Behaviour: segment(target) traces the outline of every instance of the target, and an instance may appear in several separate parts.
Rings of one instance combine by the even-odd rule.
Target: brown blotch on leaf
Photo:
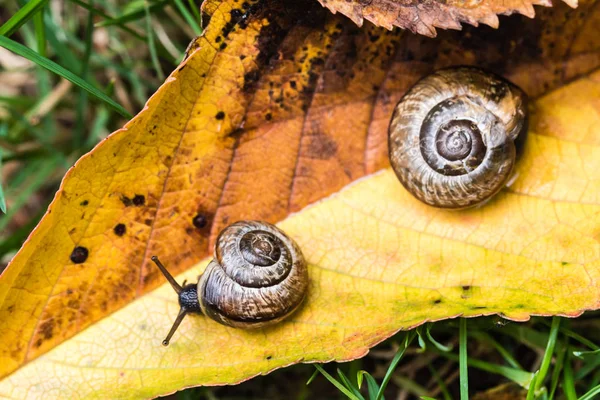
[[[119,236],[123,236],[125,233],[126,232],[126,228],[125,224],[121,223],[120,223],[116,225],[113,230],[116,235]]]
[[[314,159],[321,159],[326,160],[331,158],[335,156],[337,152],[338,147],[336,142],[325,134],[318,134],[310,138],[307,150],[307,156]]]
[[[43,337],[47,340],[52,338],[53,336],[54,323],[54,319],[52,318],[40,324],[40,332]]]
[[[78,264],[84,263],[87,259],[89,252],[88,254],[88,249],[82,246],[76,246],[70,255],[70,259],[73,263]]]

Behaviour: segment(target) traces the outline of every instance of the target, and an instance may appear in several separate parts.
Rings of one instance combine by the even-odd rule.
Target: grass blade
[[[558,355],[551,379],[551,387],[549,396],[549,400],[553,400],[558,384],[560,378],[560,374],[562,370],[565,358],[566,352],[566,344],[563,344],[562,349]]]
[[[443,396],[444,396],[444,400],[452,400],[452,397],[449,392],[446,384],[437,371],[438,370],[435,370],[431,364],[428,364],[428,368],[434,379],[438,385]]]
[[[536,381],[535,390],[536,394],[541,388],[543,384],[551,362],[554,353],[554,349],[560,325],[560,317],[553,317],[549,336],[546,348],[540,369]]]
[[[367,382],[367,387],[369,395],[369,399],[372,400],[376,399],[378,395],[380,388],[379,386],[373,377],[369,373],[365,371],[361,371],[363,374]]]
[[[199,7],[197,6],[193,0],[188,0],[188,3],[191,10],[194,15],[195,20],[200,24],[202,23],[202,18],[199,11]]]
[[[109,15],[105,13],[101,10],[86,3],[80,0],[69,0],[69,1],[78,5],[88,10],[94,14],[99,16],[107,20],[113,20],[114,18]],[[139,40],[146,41],[145,37],[132,29],[122,24],[116,24],[117,27],[128,33],[133,37]]]
[[[530,383],[527,394],[526,399],[527,400],[535,400],[536,396],[535,394],[536,392],[535,386],[536,387],[539,376],[539,371],[537,371],[534,375]]]
[[[111,99],[102,92],[72,72],[50,60],[41,56],[32,50],[6,37],[0,36],[0,46],[1,46],[11,51],[68,80],[98,99],[104,102],[124,117],[132,119],[132,115],[120,105]]]
[[[412,341],[416,334],[416,331],[410,331],[405,337],[405,339],[402,345],[398,350],[396,354],[392,360],[380,387],[375,400],[379,400],[383,397],[383,393],[397,365],[403,356],[406,350]]]
[[[432,336],[430,332],[432,325],[433,324],[427,324],[426,331],[426,335],[429,341],[439,350],[444,352],[448,352],[452,351],[452,346],[447,346],[440,343],[432,337]]]
[[[7,211],[6,204],[5,196],[3,191],[1,179],[0,180],[0,211],[5,214],[6,214]],[[2,148],[0,148],[0,172],[2,169]]]
[[[116,25],[120,25],[143,18],[146,12],[145,7],[144,7],[115,18],[97,23],[96,26],[97,27]],[[161,9],[167,5],[171,0],[162,0],[152,4],[152,5],[148,7],[148,12],[152,13],[157,10]]]
[[[184,4],[182,0],[175,0],[175,4],[177,8],[193,31],[196,36],[201,36],[202,30],[198,23],[190,13],[187,8]]]
[[[563,381],[563,391],[565,396],[567,400],[577,400],[577,396],[575,388],[575,383],[573,377],[573,373],[570,360],[571,357],[569,348],[567,345],[566,352],[566,358],[564,366]]]
[[[364,398],[359,391],[350,381],[346,375],[338,368],[337,371],[340,378],[340,379],[345,386],[356,395],[359,399],[364,400]]]
[[[0,27],[0,35],[5,36],[10,36],[20,28],[24,24],[27,22],[45,6],[48,0],[32,0],[28,2],[21,8]]]
[[[467,320],[461,317],[459,327],[459,359],[460,381],[460,396],[461,400],[468,400],[469,397],[468,392],[468,371],[467,348]]]
[[[579,398],[579,400],[590,400],[594,399],[596,394],[600,394],[600,385],[597,386],[593,388],[589,391]]]
[[[150,13],[150,9],[147,1],[144,1],[145,19],[148,42],[148,45],[152,63],[159,79],[164,81],[164,74],[161,67],[157,54],[155,42],[153,33],[151,17]]]
[[[76,114],[75,133],[73,136],[73,149],[77,149],[81,147],[83,140],[82,138],[84,134],[86,109],[88,108],[88,102],[87,91],[80,89],[76,107]],[[87,79],[90,61],[92,46],[92,37],[94,28],[93,21],[93,13],[89,10],[85,31],[85,49],[82,62],[82,67],[80,73],[81,79]],[[91,5],[92,7],[95,1],[91,0]]]
[[[509,365],[514,368],[523,370],[523,368],[511,354],[487,333],[482,331],[474,331],[471,336],[482,342],[490,345],[495,348]]]
[[[315,366],[320,373],[335,386],[339,390],[350,399],[353,400],[362,400],[358,398],[354,395],[354,394],[344,387],[344,385],[342,384],[333,377],[323,369],[321,365],[317,364],[315,364]]]

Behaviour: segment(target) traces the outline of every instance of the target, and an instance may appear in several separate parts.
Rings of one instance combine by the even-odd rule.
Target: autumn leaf
[[[366,20],[391,30],[396,26],[413,32],[432,37],[436,36],[436,28],[462,30],[461,22],[477,26],[480,22],[496,29],[499,25],[498,14],[508,15],[518,13],[533,19],[535,13],[533,5],[552,6],[552,2],[548,0],[486,0],[480,1],[446,0],[415,0],[411,1],[391,0],[318,0],[322,5],[335,13],[339,12],[347,16],[359,26]],[[574,8],[578,5],[578,0],[563,0],[570,6]]]
[[[0,393],[19,398],[26,393],[49,397],[149,397],[193,385],[233,383],[299,361],[347,360],[362,356],[369,348],[397,331],[431,320],[496,313],[521,321],[531,315],[573,315],[598,307],[597,218],[598,185],[597,108],[600,37],[594,33],[600,13],[593,2],[585,2],[576,13],[564,6],[545,12],[535,21],[511,17],[500,30],[470,29],[461,34],[446,32],[435,40],[367,25],[360,29],[343,17],[332,15],[313,1],[289,2],[266,0],[246,4],[230,0],[207,2],[203,8],[210,23],[184,63],[175,70],[139,115],[80,160],[65,178],[45,217],[0,278],[1,373]],[[405,193],[387,166],[386,132],[392,108],[410,84],[438,67],[469,63],[490,68],[519,84],[534,99],[531,135],[514,184],[485,208],[450,214],[424,206]],[[289,322],[255,333],[227,328],[202,318],[186,321],[169,349],[159,346],[177,311],[176,298],[159,274],[149,257],[158,254],[169,269],[193,280],[206,265],[215,237],[226,225],[240,219],[286,220],[280,226],[300,243],[310,263],[311,285],[306,305]],[[579,78],[565,89],[549,92]],[[337,192],[313,207],[305,207]]]

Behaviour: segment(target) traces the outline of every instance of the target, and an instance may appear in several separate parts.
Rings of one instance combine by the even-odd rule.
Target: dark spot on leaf
[[[267,113],[265,117],[265,118],[267,121],[271,121],[272,119],[272,115],[271,113]]]
[[[222,43],[219,47],[220,50],[224,50],[227,46],[227,43]]]
[[[201,214],[197,214],[193,219],[192,221],[194,226],[197,228],[201,229],[207,226],[208,221],[205,215]]]
[[[121,223],[118,223],[114,228],[114,233],[118,236],[122,236],[124,235],[126,231],[126,227],[125,224]]]
[[[225,113],[223,111],[219,111],[215,116],[216,119],[219,120],[223,120],[225,117]]]
[[[250,71],[244,75],[244,84],[243,88],[244,92],[248,92],[253,90],[256,86],[256,82],[260,79],[260,74],[258,70],[252,70],[254,71]]]
[[[462,291],[461,298],[464,299],[471,297],[472,293],[471,288],[472,290],[472,287],[467,285],[461,287]]]
[[[485,309],[488,307],[482,306],[471,306],[470,309],[474,310]]]
[[[152,220],[150,219],[145,219],[144,222],[145,225],[150,226],[152,225]]]
[[[84,263],[87,259],[88,255],[88,249],[84,247],[80,246],[76,246],[70,255],[70,259],[73,263],[78,264]]]
[[[433,304],[438,304],[442,303],[442,300],[441,299],[437,299],[435,300],[434,300]]]
[[[266,357],[266,360],[268,360],[272,359],[272,356],[270,355]]]
[[[145,204],[145,197],[142,195],[136,194],[133,199],[132,202],[135,206],[140,206]]]
[[[89,201],[87,200],[85,200],[81,202],[80,205],[83,206],[87,206],[89,203]]]

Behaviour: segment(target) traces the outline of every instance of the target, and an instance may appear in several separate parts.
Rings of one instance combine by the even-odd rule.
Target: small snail
[[[506,185],[527,132],[527,96],[521,89],[499,76],[471,67],[455,67],[440,70],[420,80],[407,92],[396,106],[389,127],[389,154],[392,167],[404,187],[419,200],[436,207],[457,209],[471,207],[486,201]]]
[[[278,228],[268,223],[255,221],[239,221],[225,228],[217,237],[214,258],[209,264],[197,283],[180,286],[155,255],[151,259],[158,267],[179,296],[180,312],[163,343],[166,347],[174,333],[187,313],[201,313],[222,324],[238,328],[249,329],[275,324],[290,315],[303,302],[308,286],[308,275],[306,262],[297,244]]]

